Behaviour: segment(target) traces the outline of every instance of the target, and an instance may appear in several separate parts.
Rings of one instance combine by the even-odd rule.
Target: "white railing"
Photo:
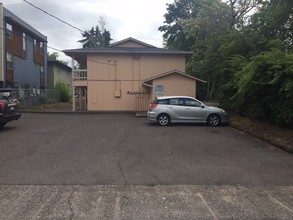
[[[87,80],[87,70],[73,70],[73,80]]]

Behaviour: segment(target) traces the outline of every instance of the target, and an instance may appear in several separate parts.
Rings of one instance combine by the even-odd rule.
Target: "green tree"
[[[163,36],[167,47],[179,49],[189,49],[195,53],[187,64],[187,73],[209,81],[206,88],[208,99],[219,99],[223,107],[263,120],[270,121],[283,126],[293,126],[293,59],[292,54],[293,40],[293,0],[228,0],[223,2],[216,0],[178,0],[173,4],[168,5],[168,12],[165,16],[165,24],[158,29],[164,32]]]
[[[284,48],[282,48],[288,52],[292,52],[293,40],[293,0],[270,0],[265,3],[262,8],[260,8],[258,12],[251,17],[250,24],[247,28],[252,39],[258,51],[255,52],[259,52],[261,50],[265,50],[269,49],[268,47],[270,40],[280,39]]]
[[[158,27],[160,31],[164,32],[163,36],[167,47],[172,48],[190,50],[194,52],[192,59],[190,59],[187,65],[187,72],[208,81],[207,93],[205,98],[210,99],[214,98],[215,94],[219,94],[219,92],[222,82],[226,80],[227,76],[224,71],[226,63],[230,56],[239,51],[240,54],[247,52],[247,46],[244,38],[236,27],[244,23],[244,18],[250,10],[256,6],[256,0],[231,0],[225,3],[220,0],[179,0],[172,4],[168,4],[168,12],[165,16],[165,25]]]
[[[233,28],[236,24],[237,28],[243,28],[243,27],[247,21],[247,20],[250,16],[249,15],[252,11],[257,9],[262,6],[263,3],[267,1],[265,0],[228,0],[226,1],[230,9],[229,13],[230,27],[231,28]]]
[[[59,54],[58,52],[53,52],[51,55],[48,51],[47,55],[49,62],[50,60],[53,61],[57,61],[65,65],[68,65],[68,62],[63,61],[59,59],[58,60]]]
[[[272,48],[272,51],[264,52],[252,58],[250,62],[241,70],[235,74],[235,82],[234,87],[236,91],[235,95],[231,97],[231,107],[235,110],[258,119],[269,121],[284,126],[292,126],[293,124],[293,55],[288,55],[277,48]]]
[[[226,88],[225,84],[229,83],[234,76],[235,72],[239,70],[237,68],[238,62],[235,66],[233,57],[243,57],[242,61],[244,62],[247,57],[249,53],[249,46],[247,40],[243,34],[236,30],[231,30],[218,36],[216,35],[205,39],[195,44],[193,49],[194,53],[191,60],[187,64],[187,71],[191,74],[208,81],[206,95],[206,96],[200,98],[209,100],[214,99],[218,99],[221,97],[223,88]]]
[[[214,35],[223,28],[225,29],[243,26],[247,18],[247,15],[254,9],[258,8],[263,0],[227,0],[226,3],[219,0],[177,0],[171,4],[167,4],[167,12],[164,16],[165,18],[164,25],[160,26],[159,29],[163,34],[164,41],[167,48],[173,48],[178,49],[191,50],[193,46],[198,40],[198,38],[203,38],[207,35],[213,33]],[[193,35],[189,33],[193,31]],[[199,35],[203,33],[203,36]]]
[[[167,10],[168,12],[164,15],[165,19],[165,24],[159,27],[159,31],[164,32],[163,37],[165,42],[165,46],[168,48],[182,49],[187,50],[191,49],[195,39],[189,37],[183,32],[183,28],[181,22],[182,20],[186,20],[197,17],[199,11],[201,7],[201,0],[179,0],[171,4],[167,4]]]
[[[99,24],[94,27],[92,27],[89,31],[85,31],[82,35],[83,39],[78,41],[79,42],[83,45],[83,48],[89,48],[104,47],[109,46],[111,39],[112,41],[110,31],[108,31],[105,27],[105,20],[102,16],[98,22]]]

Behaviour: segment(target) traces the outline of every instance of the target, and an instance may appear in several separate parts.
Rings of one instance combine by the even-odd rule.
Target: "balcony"
[[[87,80],[87,70],[73,70],[73,80],[78,80],[83,81]]]

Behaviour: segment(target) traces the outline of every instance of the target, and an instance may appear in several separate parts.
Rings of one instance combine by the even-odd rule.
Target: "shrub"
[[[66,85],[62,82],[57,82],[55,86],[55,89],[59,91],[60,91],[61,98],[61,102],[68,102],[70,100],[70,96],[69,91]]]
[[[272,122],[280,126],[284,126],[293,127],[293,115],[292,111],[293,107],[293,70],[292,66],[293,60],[293,55],[289,55],[274,48],[272,51],[262,53],[252,58],[250,63],[249,63],[240,71],[235,76],[236,80],[235,81],[236,94],[229,100],[231,109],[261,120]]]

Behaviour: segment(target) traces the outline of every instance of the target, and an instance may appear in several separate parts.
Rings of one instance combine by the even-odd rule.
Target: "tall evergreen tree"
[[[110,32],[105,29],[103,32],[101,32],[98,25],[96,27],[92,27],[91,30],[87,31],[85,31],[82,35],[83,39],[78,41],[79,42],[83,45],[83,48],[92,48],[109,46],[111,39],[112,41],[111,37]]]
[[[99,18],[98,25],[95,25],[97,26],[91,28],[89,31],[85,31],[82,35],[83,39],[78,41],[79,42],[83,45],[83,48],[88,48],[105,47],[110,45],[110,41],[112,40],[110,32],[105,27],[105,19],[102,17]]]

